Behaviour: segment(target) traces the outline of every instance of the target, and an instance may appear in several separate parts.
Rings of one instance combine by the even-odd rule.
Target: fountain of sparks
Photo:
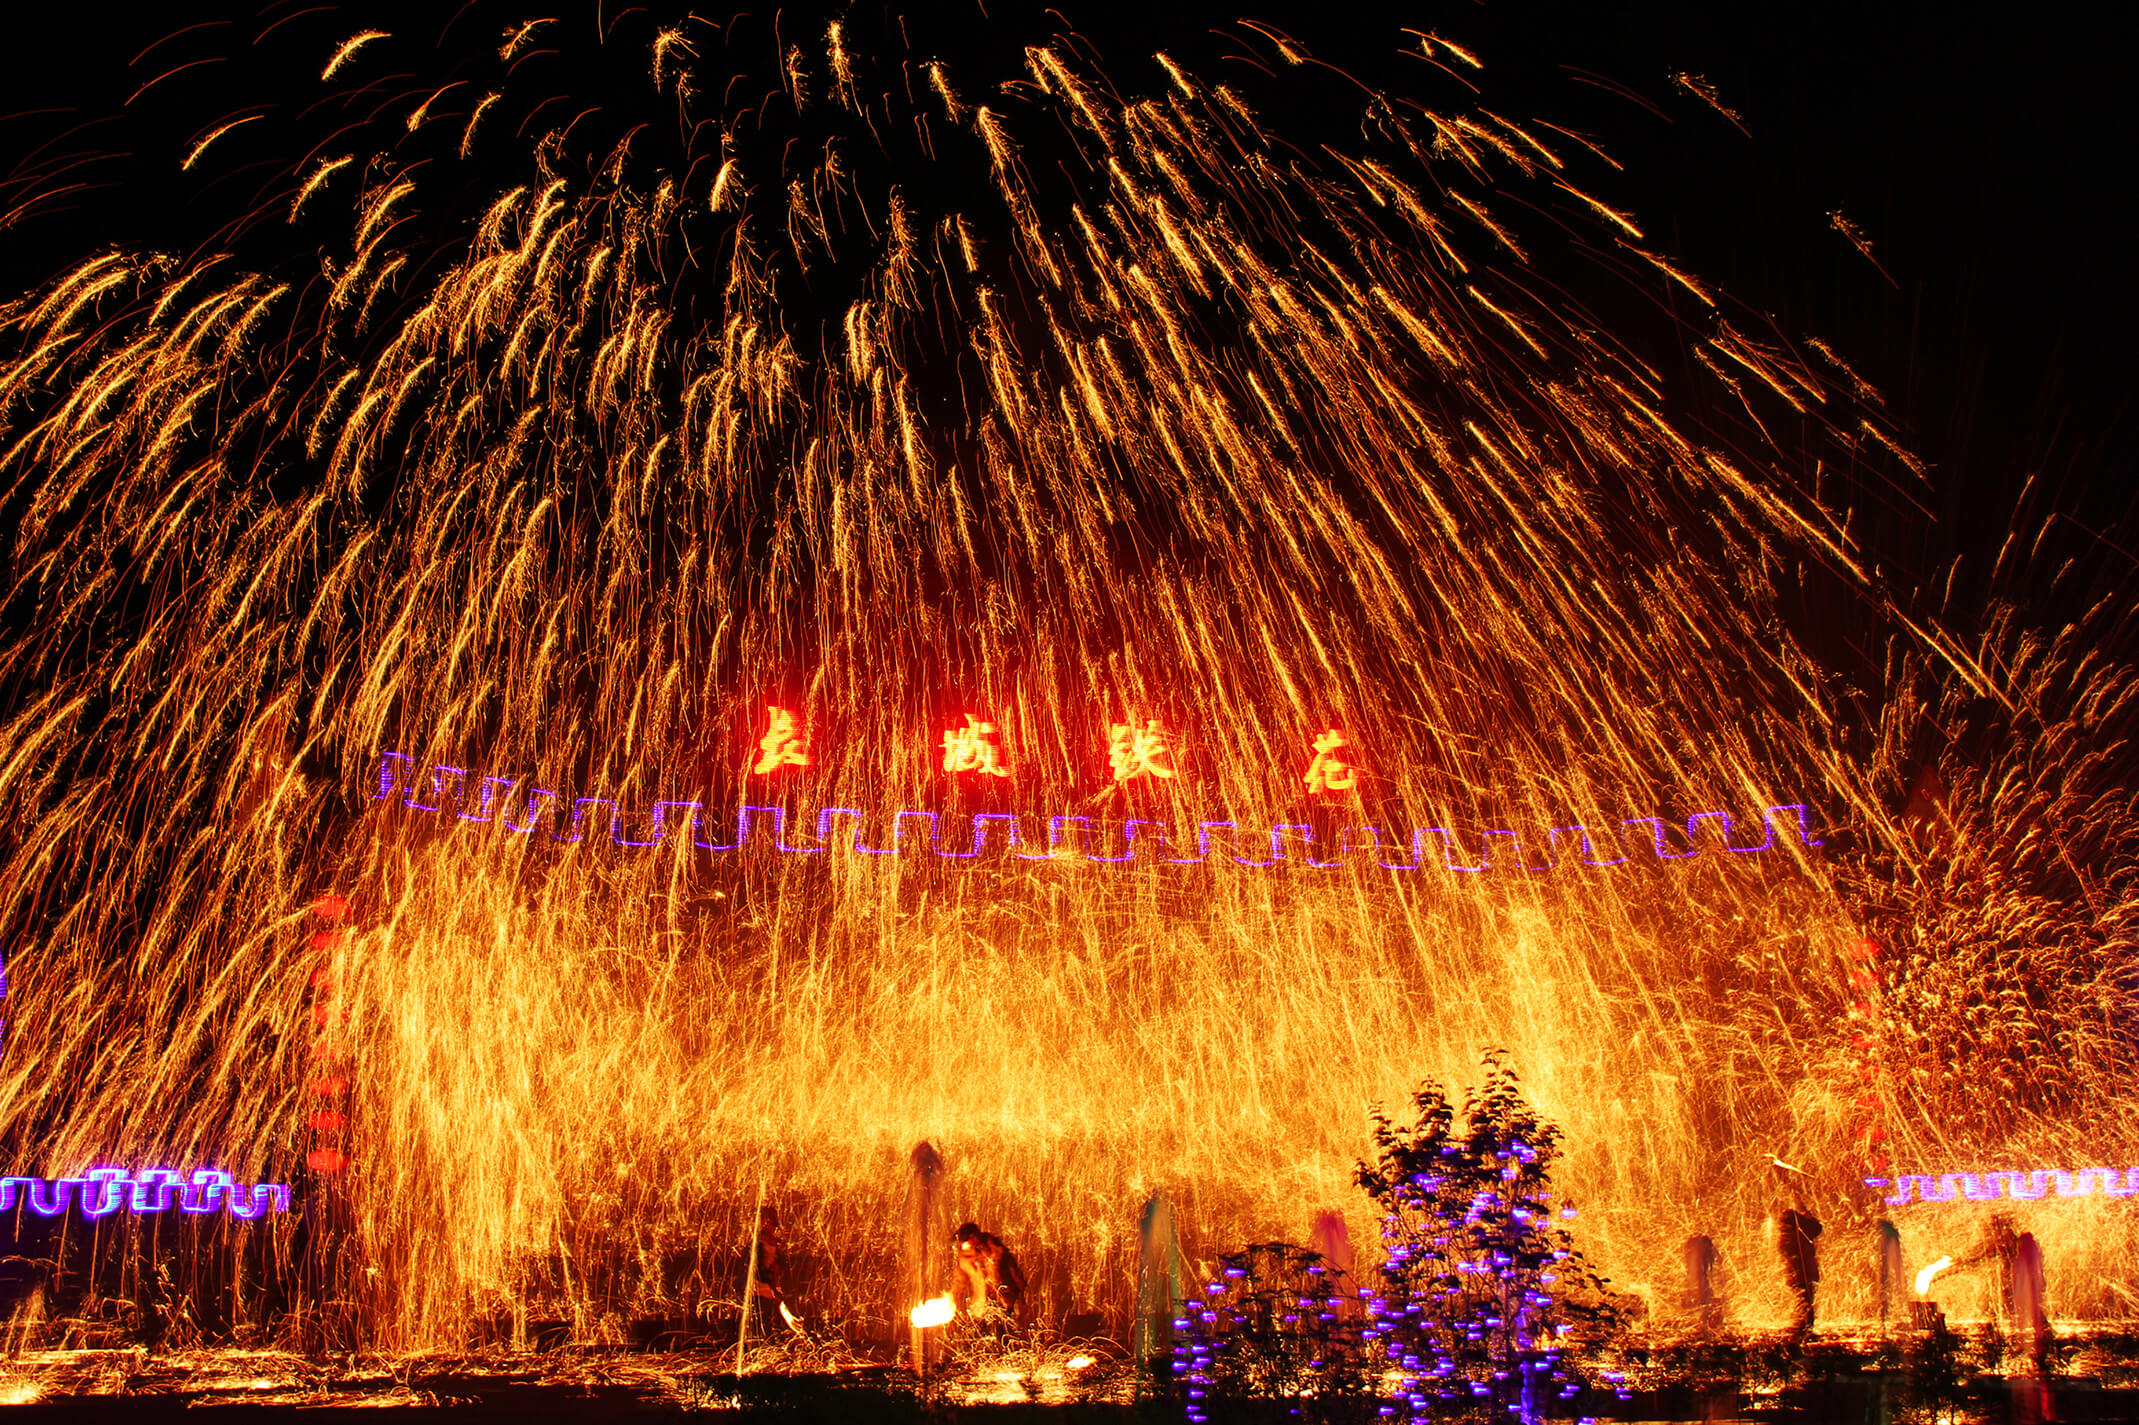
[[[277,1214],[269,1267],[391,1349],[556,1319],[587,1340],[734,1296],[761,1186],[820,1321],[889,1336],[914,1303],[897,1300],[898,1204],[913,1143],[942,1148],[947,1209],[1016,1241],[1046,1312],[1132,1310],[1137,1206],[1162,1187],[1192,1263],[1344,1206],[1355,1241],[1373,1225],[1349,1185],[1367,1111],[1502,1045],[1568,1143],[1562,1178],[1615,1280],[1661,1300],[1688,1231],[1758,1262],[1774,1153],[1809,1165],[1836,1221],[1875,1211],[1866,1164],[1956,1130],[2013,1167],[2131,1146],[2079,1139],[2132,1103],[2116,985],[2072,966],[2121,930],[2021,876],[1966,879],[2016,847],[2129,873],[2128,797],[2060,792],[2055,738],[1919,816],[1893,812],[1889,787],[1912,729],[1979,702],[2074,718],[2130,683],[2008,630],[1994,661],[1890,599],[1810,474],[1910,483],[1909,457],[1838,357],[1750,326],[1609,202],[1607,160],[1564,130],[1496,115],[1453,83],[1404,93],[1336,83],[1272,34],[1275,109],[1166,55],[1103,71],[1070,39],[981,38],[941,63],[895,19],[873,26],[786,19],[622,21],[596,46],[531,13],[447,78],[428,38],[281,30],[363,107],[229,230],[232,255],[102,251],[0,309],[0,462],[10,541],[1,897],[12,977],[0,1113],[7,1171],[56,1181],[106,1162],[213,1162],[238,1181],[289,1182],[317,1230],[301,1251]],[[1356,828],[1653,827],[1809,804],[1771,854],[1537,876],[1345,863],[1277,878],[1217,857],[1108,875],[1038,829],[1046,819],[1282,830],[1357,849]],[[687,836],[514,837],[480,821],[473,767],[511,770],[497,795],[676,809],[745,838],[749,807],[919,809],[960,827],[1023,817],[1033,856],[711,854]],[[1954,1130],[1955,1098],[1914,1077],[1954,975],[1991,976],[1931,952],[1994,920],[2038,958],[2032,1068],[1997,1125]],[[1636,349],[1548,301],[1554,223],[1704,314],[1687,350],[1731,413],[1699,427]],[[1841,695],[1783,627],[1787,590],[1809,567],[1850,590],[1900,649],[1876,747],[1847,744]],[[453,809],[371,811],[385,750],[461,773]],[[239,115],[202,126],[179,156],[198,175],[289,143]],[[1273,114],[1313,100],[1361,121],[1311,154]],[[1901,931],[1888,977],[1857,987],[1845,945]],[[2081,1260],[2087,1221],[2044,1218],[2052,1258]],[[1480,73],[1464,49],[1395,35],[1447,73]],[[2094,903],[2130,907],[2129,879],[2083,869]]]

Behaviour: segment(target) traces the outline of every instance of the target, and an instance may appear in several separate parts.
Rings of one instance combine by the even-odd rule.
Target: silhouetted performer
[[[1956,1264],[1963,1269],[1994,1261],[1999,1270],[2000,1310],[2018,1348],[2030,1350],[2039,1358],[2050,1342],[2040,1247],[2032,1233],[2018,1233],[2012,1214],[1998,1211],[1990,1216],[1977,1243]]]
[[[1815,1317],[1815,1295],[1820,1276],[1816,1240],[1823,1229],[1821,1222],[1809,1213],[1793,1208],[1785,1208],[1779,1213],[1778,1242],[1786,1280],[1798,1299],[1798,1307],[1792,1331],[1794,1337],[1801,1339],[1812,1331]]]
[[[756,1252],[749,1307],[754,1316],[761,1335],[770,1334],[775,1323],[783,1323],[790,1329],[799,1333],[801,1329],[798,1318],[790,1308],[779,1281],[784,1263],[777,1236],[778,1220],[776,1208],[769,1204],[761,1208],[755,1243]]]
[[[1903,1260],[1903,1251],[1898,1230],[1890,1220],[1882,1218],[1877,1222],[1875,1230],[1879,1256],[1880,1309],[1882,1329],[1886,1327],[1890,1315],[1907,1316],[1907,1277]]]
[[[2044,1363],[2053,1341],[2046,1305],[2046,1287],[2041,1250],[2033,1233],[2020,1233],[2015,1242],[2012,1260],[2010,1293],[2016,1336],[2027,1345],[2039,1367]]]
[[[1000,1238],[981,1230],[975,1223],[964,1223],[955,1232],[953,1257],[956,1273],[952,1285],[954,1305],[963,1299],[970,1314],[978,1318],[997,1308],[1014,1318],[1020,1318],[1027,1291],[1027,1279],[1015,1257]]]
[[[1998,1274],[1998,1309],[2001,1320],[2010,1326],[2015,1322],[2014,1273],[2020,1237],[2013,1216],[2007,1212],[1995,1212],[1989,1216],[1977,1241],[1955,1261],[1956,1270],[1965,1270],[1988,1264],[1996,1265]]]
[[[1685,1241],[1684,1254],[1687,1283],[1687,1303],[1704,1338],[1713,1333],[1721,1320],[1721,1304],[1716,1282],[1719,1253],[1712,1239],[1705,1235],[1696,1235]]]

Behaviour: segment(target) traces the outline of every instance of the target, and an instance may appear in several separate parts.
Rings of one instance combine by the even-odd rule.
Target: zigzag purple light
[[[1894,1179],[1868,1177],[1863,1180],[1868,1187],[1898,1189],[1884,1200],[1891,1205],[1902,1205],[1912,1201],[1931,1202],[2011,1200],[2035,1200],[2045,1198],[2053,1184],[2057,1198],[2087,1197],[2094,1192],[2097,1178],[2104,1196],[2120,1198],[2139,1194],[2139,1165],[2122,1171],[2109,1168],[2084,1168],[2075,1172],[2040,1168],[2029,1171],[1996,1171],[1985,1173],[1906,1174]]]
[[[51,1179],[17,1176],[0,1177],[0,1212],[12,1211],[24,1199],[31,1211],[47,1218],[63,1215],[74,1204],[77,1191],[81,1215],[93,1219],[109,1216],[125,1205],[136,1215],[166,1212],[175,1204],[182,1213],[207,1214],[222,1209],[232,1217],[249,1221],[289,1210],[290,1190],[287,1184],[262,1182],[241,1189],[228,1171],[201,1168],[184,1181],[174,1169],[148,1168],[130,1178],[122,1168],[91,1168],[80,1177]]]
[[[1484,830],[1486,850],[1477,864],[1466,864],[1455,832],[1442,827],[1414,828],[1407,842],[1395,842],[1376,826],[1345,828],[1328,856],[1318,854],[1316,830],[1307,824],[1283,824],[1252,832],[1227,819],[1196,822],[1191,854],[1177,854],[1171,822],[1131,818],[1120,825],[1121,853],[1096,849],[1091,817],[1065,814],[1048,818],[1044,849],[1028,851],[1018,814],[985,812],[971,817],[970,842],[946,839],[938,813],[910,808],[892,813],[888,844],[865,844],[867,813],[855,807],[823,807],[815,813],[814,844],[789,844],[789,811],[781,806],[745,805],[737,810],[732,840],[709,840],[700,801],[654,802],[642,824],[628,821],[607,798],[572,799],[569,826],[547,834],[563,844],[603,839],[623,848],[659,847],[686,830],[696,849],[715,854],[741,850],[769,823],[771,845],[781,853],[811,855],[837,849],[857,855],[896,855],[916,846],[945,860],[979,858],[992,842],[1019,860],[1077,859],[1100,864],[1211,864],[1222,834],[1224,860],[1261,869],[1285,863],[1327,869],[1367,852],[1380,870],[1411,873],[1436,863],[1450,872],[1549,871],[1571,863],[1608,868],[1633,858],[1599,859],[1589,829],[1578,824],[1550,830],[1546,863],[1532,865],[1517,831]],[[414,758],[385,751],[372,800],[399,800],[409,810],[439,814],[453,809],[460,820],[498,824],[507,834],[528,835],[565,804],[555,791],[527,788],[516,820],[510,803],[525,779],[483,775],[471,810],[466,769],[434,763],[423,777]],[[1713,839],[1732,854],[1757,854],[1778,848],[1777,825],[1786,812],[1798,844],[1811,849],[1825,844],[1811,834],[1809,809],[1801,803],[1765,807],[1761,842],[1742,845],[1737,822],[1728,811],[1703,811],[1686,818],[1687,851],[1668,850],[1663,818],[1629,818],[1619,825],[1650,828],[1643,838],[1661,862],[1700,856],[1703,822],[1714,823]],[[1437,857],[1428,857],[1429,836],[1441,837]]]

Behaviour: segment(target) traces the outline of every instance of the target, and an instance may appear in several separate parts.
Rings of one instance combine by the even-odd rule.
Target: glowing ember
[[[1915,1291],[1920,1296],[1927,1296],[1933,1280],[1940,1272],[1953,1265],[1953,1259],[1949,1256],[1943,1256],[1919,1271],[1915,1278]]]
[[[951,1295],[946,1293],[925,1301],[911,1310],[909,1319],[914,1327],[921,1328],[941,1326],[951,1321],[955,1314],[955,1307]]]

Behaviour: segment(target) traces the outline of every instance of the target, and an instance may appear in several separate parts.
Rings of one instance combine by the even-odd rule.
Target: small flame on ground
[[[946,1324],[953,1318],[955,1310],[950,1293],[945,1293],[928,1300],[912,1309],[910,1319],[913,1326],[926,1328]]]
[[[1927,1296],[1933,1278],[1940,1272],[1953,1264],[1953,1259],[1949,1256],[1943,1256],[1921,1270],[1915,1277],[1915,1290],[1919,1296]]]

